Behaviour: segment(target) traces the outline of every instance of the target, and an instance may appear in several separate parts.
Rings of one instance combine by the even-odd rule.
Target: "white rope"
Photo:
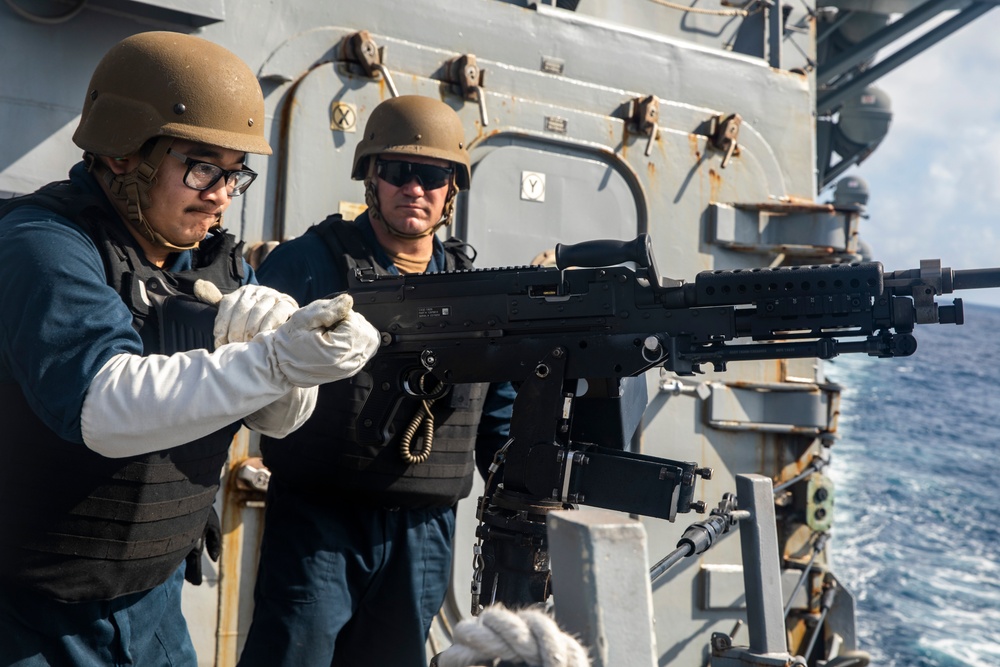
[[[460,621],[455,627],[452,646],[437,656],[437,667],[470,667],[474,665],[492,664],[495,659],[523,663],[531,667],[590,667],[591,663],[586,650],[574,637],[562,631],[551,617],[538,609],[509,610],[497,604],[484,609],[476,619]]]

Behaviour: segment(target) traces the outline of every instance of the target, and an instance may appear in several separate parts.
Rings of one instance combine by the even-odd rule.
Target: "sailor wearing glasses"
[[[450,578],[456,502],[470,493],[477,456],[488,462],[507,436],[513,394],[511,386],[459,385],[432,403],[428,417],[417,399],[403,399],[385,446],[367,446],[353,439],[355,413],[371,388],[369,375],[362,373],[351,380],[321,386],[315,415],[298,431],[282,439],[262,438],[264,462],[271,471],[252,623],[240,662],[243,667],[380,665],[426,667],[425,643],[430,624],[445,598]],[[289,294],[304,304],[347,288],[347,275],[357,270],[370,275],[450,271],[472,267],[471,249],[457,239],[439,240],[434,232],[451,222],[456,194],[470,186],[470,168],[461,119],[446,103],[422,96],[403,96],[384,101],[372,110],[354,157],[352,178],[364,181],[367,210],[350,223],[335,215],[275,248],[257,270],[262,283]]]
[[[133,35],[111,48],[93,73],[74,140],[85,156],[65,180],[0,205],[0,395],[5,427],[0,489],[0,665],[197,665],[197,660],[179,604],[183,580],[200,581],[201,553],[228,448],[241,423],[278,438],[302,424],[315,406],[316,386],[357,373],[377,348],[377,332],[344,301],[320,301],[300,310],[291,298],[258,285],[234,238],[221,228],[224,211],[255,179],[246,154],[271,154],[263,129],[264,107],[260,86],[251,70],[232,53],[206,40],[178,33],[154,32]],[[163,309],[165,288],[220,304],[201,345],[170,334],[176,324]],[[218,539],[208,547],[218,557]]]

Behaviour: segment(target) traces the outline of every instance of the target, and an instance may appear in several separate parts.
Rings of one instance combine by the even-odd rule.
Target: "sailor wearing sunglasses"
[[[432,620],[445,598],[450,578],[456,502],[470,493],[477,458],[488,462],[507,436],[513,392],[510,386],[457,385],[431,405],[433,437],[425,438],[426,420],[416,399],[404,398],[392,426],[393,437],[382,447],[364,446],[353,439],[356,411],[371,389],[363,380],[321,385],[317,408],[300,432],[281,439],[263,438],[260,446],[271,475],[255,597],[255,613],[239,665],[391,665],[395,667],[426,667],[425,640]],[[449,105],[430,97],[404,96],[385,101],[373,109],[355,154],[352,177],[364,182],[367,210],[350,223],[335,215],[271,251],[258,270],[259,280],[305,304],[346,288],[346,275],[355,270],[381,275],[466,269],[473,265],[468,246],[454,238],[441,242],[434,232],[451,222],[456,194],[470,186],[470,169],[462,122]]]
[[[457,189],[455,182],[455,167],[445,160],[409,154],[404,160],[391,153],[374,160],[375,177],[366,180],[366,196],[369,206],[369,217],[374,219],[373,231],[380,244],[397,266],[405,273],[422,272],[430,262],[434,249],[433,234],[441,226],[450,223]]]

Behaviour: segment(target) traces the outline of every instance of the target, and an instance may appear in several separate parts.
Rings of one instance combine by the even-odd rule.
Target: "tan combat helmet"
[[[454,163],[456,170],[456,182],[460,190],[468,190],[470,179],[470,157],[465,147],[464,128],[460,119],[452,108],[439,100],[417,95],[408,95],[389,99],[378,105],[372,112],[367,122],[363,138],[356,148],[352,173],[353,180],[364,180],[371,169],[369,157],[384,154],[393,154],[403,156],[414,155],[445,160]]]
[[[171,32],[145,32],[126,38],[111,48],[99,63],[91,78],[78,127],[72,140],[88,154],[88,162],[102,177],[125,209],[124,213],[143,235],[153,243],[178,250],[149,227],[140,209],[149,205],[148,191],[154,181],[156,171],[174,139],[183,139],[243,152],[270,155],[272,151],[264,135],[264,104],[262,91],[255,75],[243,61],[222,46],[194,36]],[[124,157],[139,151],[149,139],[163,138],[153,143],[138,169],[128,174],[115,175],[92,156]]]
[[[382,221],[387,232],[402,238],[418,238],[432,234],[442,226],[450,224],[453,216],[455,197],[458,191],[468,189],[470,182],[470,159],[465,142],[463,125],[457,113],[445,103],[432,98],[416,95],[407,95],[388,99],[374,108],[366,124],[364,135],[356,147],[352,173],[353,180],[365,180],[365,195],[370,217]],[[385,224],[380,212],[374,183],[375,157],[380,155],[419,156],[449,161],[455,166],[455,178],[449,189],[442,218],[434,227],[421,234],[405,234]]]

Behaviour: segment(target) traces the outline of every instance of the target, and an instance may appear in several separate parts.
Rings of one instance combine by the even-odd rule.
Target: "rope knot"
[[[561,630],[553,619],[542,611],[532,608],[510,610],[498,604],[484,609],[476,619],[460,621],[455,627],[453,645],[435,658],[436,667],[470,667],[480,665],[493,665],[496,659],[526,664],[530,667],[590,667],[591,663],[586,650],[577,639]]]

